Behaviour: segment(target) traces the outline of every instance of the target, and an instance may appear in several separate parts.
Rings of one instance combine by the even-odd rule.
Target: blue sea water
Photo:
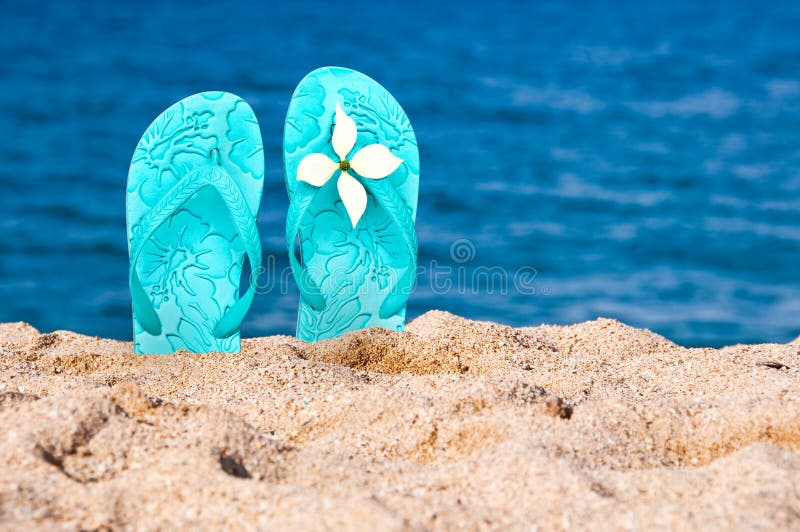
[[[66,329],[123,339],[131,338],[124,209],[127,168],[138,139],[153,118],[174,101],[202,90],[228,90],[243,96],[260,119],[267,165],[264,198],[258,221],[264,248],[277,277],[287,265],[283,236],[287,198],[283,187],[281,143],[285,110],[294,85],[312,68],[333,64],[364,71],[387,87],[408,111],[419,141],[422,173],[417,227],[423,272],[408,305],[411,318],[431,308],[512,324],[569,323],[605,316],[652,329],[684,345],[721,345],[739,342],[788,341],[800,333],[800,10],[799,2],[530,3],[406,2],[132,3],[4,2],[0,24],[0,83],[3,93],[0,121],[0,321],[26,320],[42,330]],[[279,283],[256,299],[243,329],[244,336],[293,332],[299,295],[290,281],[286,290]]]

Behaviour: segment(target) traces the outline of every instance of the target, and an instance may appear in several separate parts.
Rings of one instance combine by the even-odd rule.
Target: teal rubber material
[[[255,223],[263,189],[264,161],[260,130],[252,109],[242,98],[226,92],[203,92],[186,98],[168,108],[147,129],[135,150],[129,170],[126,207],[130,264],[129,277],[133,308],[134,352],[142,354],[164,354],[183,349],[192,352],[238,352],[240,348],[239,328],[255,294],[255,278],[261,270],[261,245]],[[246,256],[251,272],[248,288],[240,295],[241,277]]]
[[[370,78],[353,70],[337,67],[325,67],[311,72],[298,85],[290,102],[284,130],[284,170],[290,202],[286,231],[287,246],[294,276],[301,293],[296,336],[306,342],[336,337],[348,331],[376,326],[399,331],[403,331],[407,299],[416,281],[417,245],[415,227],[419,179],[419,159],[416,139],[407,115],[387,90]],[[354,228],[337,191],[338,169],[324,185],[318,187],[297,179],[298,165],[310,153],[323,153],[335,162],[339,160],[331,145],[337,103],[357,126],[357,139],[351,154],[370,144],[380,143],[403,161],[395,171],[383,179],[368,179],[358,175],[351,167],[349,172],[367,190],[367,207]],[[299,239],[300,260],[295,249]]]

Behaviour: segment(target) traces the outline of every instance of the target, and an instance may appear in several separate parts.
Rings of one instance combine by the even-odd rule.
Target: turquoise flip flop
[[[415,226],[419,178],[419,158],[415,136],[405,112],[387,90],[365,75],[345,68],[327,67],[310,72],[299,84],[290,102],[284,132],[284,168],[290,204],[286,228],[286,237],[292,271],[301,293],[297,330],[297,338],[314,341],[338,336],[348,331],[377,326],[402,332],[405,319],[406,301],[416,281],[417,244]],[[299,237],[302,264],[294,247]]]
[[[137,146],[129,169],[127,195],[127,221],[130,264],[129,279],[133,305],[135,353],[144,354],[170,353],[183,349],[193,352],[238,352],[240,348],[239,327],[252,301],[255,290],[255,278],[261,268],[261,246],[255,222],[263,189],[264,161],[260,130],[252,108],[240,97],[224,92],[206,92],[188,97],[168,108],[150,125]],[[246,254],[251,272],[250,286],[240,298],[240,280]]]

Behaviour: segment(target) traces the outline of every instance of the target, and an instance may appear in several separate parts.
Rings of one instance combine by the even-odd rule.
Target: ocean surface
[[[685,345],[720,345],[740,342],[791,341],[800,331],[800,2],[673,2],[647,6],[639,2],[540,3],[398,2],[265,2],[133,3],[4,2],[0,21],[0,86],[4,92],[0,114],[0,321],[26,320],[41,330],[69,329],[88,334],[131,339],[125,214],[127,165],[143,131],[165,107],[187,95],[204,90],[228,90],[246,98],[259,117],[267,162],[264,197],[258,220],[266,260],[273,260],[276,275],[287,266],[283,233],[288,202],[283,184],[281,143],[286,107],[295,84],[309,71],[325,64],[352,67],[377,79],[397,97],[413,121],[421,152],[421,183],[417,226],[423,272],[409,302],[409,318],[433,308],[514,325],[565,324],[604,316],[651,329]],[[243,327],[243,335],[292,334],[299,298],[291,281],[259,295]]]

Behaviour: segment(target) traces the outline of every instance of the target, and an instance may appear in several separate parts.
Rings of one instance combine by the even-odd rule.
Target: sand
[[[174,529],[178,528],[408,530],[470,529],[800,529],[800,343],[732,346],[721,349],[685,349],[653,333],[604,318],[571,326],[512,328],[432,311],[409,323],[405,334],[374,329],[311,345],[283,335],[244,340],[241,354],[134,356],[131,344],[61,331],[43,334],[22,323],[0,325],[0,529]]]

